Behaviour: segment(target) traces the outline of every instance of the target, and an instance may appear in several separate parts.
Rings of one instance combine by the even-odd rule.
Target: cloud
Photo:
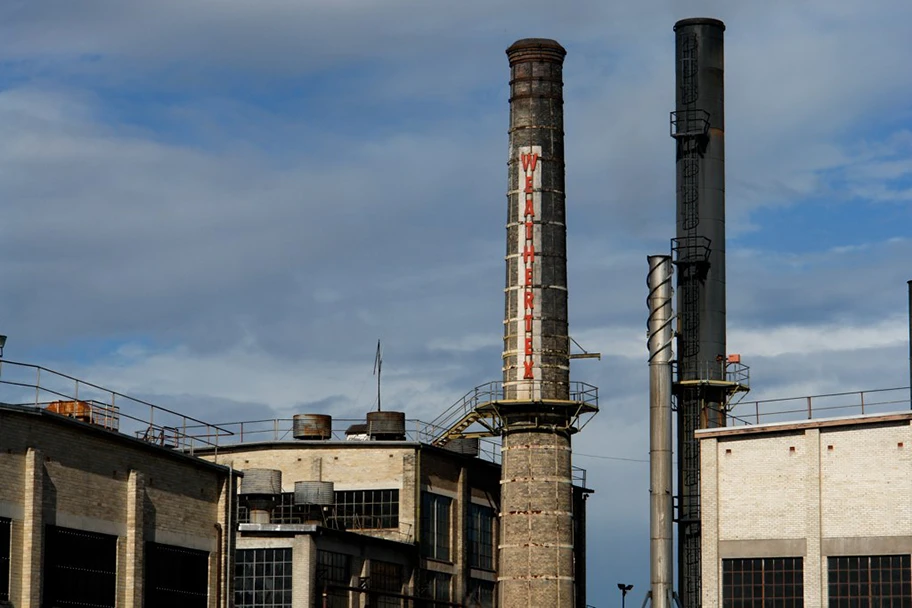
[[[645,255],[666,252],[674,229],[674,148],[666,122],[673,103],[673,19],[710,13],[726,20],[729,345],[753,367],[751,400],[907,383],[904,320],[908,214],[912,77],[901,61],[912,52],[907,30],[912,4],[891,0],[873,7],[846,1],[629,3],[474,0],[457,3],[338,1],[195,2],[164,0],[153,5],[105,0],[48,1],[6,3],[0,10],[0,47],[5,75],[0,83],[0,286],[8,355],[21,355],[206,419],[285,416],[307,410],[359,417],[374,404],[373,350],[378,336],[385,346],[384,402],[417,417],[433,418],[474,386],[500,376],[508,68],[503,49],[520,36],[556,36],[568,49],[565,75],[571,335],[603,359],[573,361],[574,378],[601,386],[602,411],[573,442],[597,492],[591,499],[592,571],[616,571],[645,589],[645,464],[581,456],[644,457],[648,454],[645,335]],[[590,576],[591,597],[611,597],[605,583]],[[634,547],[620,560],[610,541]],[[887,227],[870,230],[874,215]]]

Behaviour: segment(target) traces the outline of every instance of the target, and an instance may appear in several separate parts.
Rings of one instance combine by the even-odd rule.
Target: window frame
[[[423,556],[440,561],[451,562],[452,529],[452,507],[454,500],[450,497],[427,491],[422,491],[421,501],[421,551]]]

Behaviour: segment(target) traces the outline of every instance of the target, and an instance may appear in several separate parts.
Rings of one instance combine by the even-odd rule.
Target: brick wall
[[[912,431],[909,420],[880,421],[859,419],[842,425],[797,424],[790,430],[769,429],[748,435],[729,431],[704,435],[701,441],[703,516],[703,604],[708,608],[721,605],[721,559],[741,557],[804,557],[805,605],[816,606],[826,605],[827,556],[912,553]]]

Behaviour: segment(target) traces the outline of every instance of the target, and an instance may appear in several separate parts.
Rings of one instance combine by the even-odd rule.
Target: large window
[[[7,518],[0,518],[0,600],[9,601],[9,577],[10,561],[11,539],[10,531],[11,527],[11,520]]]
[[[372,608],[402,608],[402,599],[396,596],[401,595],[402,585],[402,567],[398,564],[391,563],[378,560],[370,560],[370,589],[376,593],[371,593],[371,599],[369,603]],[[397,595],[382,595],[383,591],[392,593]]]
[[[489,570],[494,570],[494,528],[495,514],[494,509],[486,506],[470,504],[469,517],[467,524],[467,533],[469,545],[469,563],[470,567]]]
[[[146,606],[167,606],[171,608],[206,608],[208,604],[208,590],[209,556],[208,552],[194,550],[150,542],[145,544],[145,578],[144,589]]]
[[[450,510],[452,499],[428,492],[422,492],[421,526],[421,544],[422,554],[433,559],[448,561],[450,557]]]
[[[108,535],[47,525],[45,531],[44,578],[43,582],[44,606],[56,607],[87,606],[94,608],[114,608],[116,599],[116,577],[117,537]]]
[[[292,551],[289,547],[275,549],[244,549],[236,551],[235,580],[235,608],[292,608]]]
[[[828,591],[830,608],[863,608],[871,607],[886,608],[899,607],[906,608],[912,605],[912,572],[909,555],[889,555],[885,556],[828,557]]]
[[[350,559],[348,555],[328,551],[318,550],[317,555],[315,606],[322,608],[348,608],[349,591],[338,587],[348,587],[351,582]],[[323,603],[323,593],[326,593],[326,604]]]
[[[799,557],[793,558],[773,558],[723,559],[723,608],[802,608],[804,604],[803,579],[803,560]]]
[[[446,573],[429,571],[422,571],[421,587],[419,590],[419,597],[448,602],[452,599],[451,586],[452,576]],[[435,606],[436,604],[429,602],[418,604],[420,605]]]
[[[388,489],[386,490],[358,490],[336,491],[335,498],[336,518],[346,529],[365,529],[398,528],[399,524],[399,489]]]
[[[468,597],[465,605],[469,608],[493,608],[495,605],[495,582],[476,579],[469,579],[468,588]]]

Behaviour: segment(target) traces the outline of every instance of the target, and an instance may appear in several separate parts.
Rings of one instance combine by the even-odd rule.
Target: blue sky
[[[619,603],[616,581],[634,583],[637,604],[648,581],[648,465],[633,460],[648,458],[644,287],[647,254],[666,253],[674,225],[674,148],[666,122],[674,101],[673,23],[681,17],[712,16],[725,20],[729,347],[752,366],[752,399],[907,385],[906,300],[912,207],[912,41],[908,35],[912,5],[902,0],[771,0],[765,3],[652,0],[642,2],[469,0],[457,3],[376,0],[160,0],[150,3],[116,0],[8,0],[0,5],[0,307],[9,358],[36,362],[217,421],[325,411],[341,417],[360,415],[372,406],[371,373],[376,338],[385,342],[384,403],[429,420],[469,389],[500,375],[508,103],[506,47],[520,37],[556,37],[568,50],[565,75],[571,333],[586,349],[603,353],[603,360],[574,362],[573,377],[601,386],[603,410],[575,441],[577,464],[590,470],[590,603],[601,608]]]

